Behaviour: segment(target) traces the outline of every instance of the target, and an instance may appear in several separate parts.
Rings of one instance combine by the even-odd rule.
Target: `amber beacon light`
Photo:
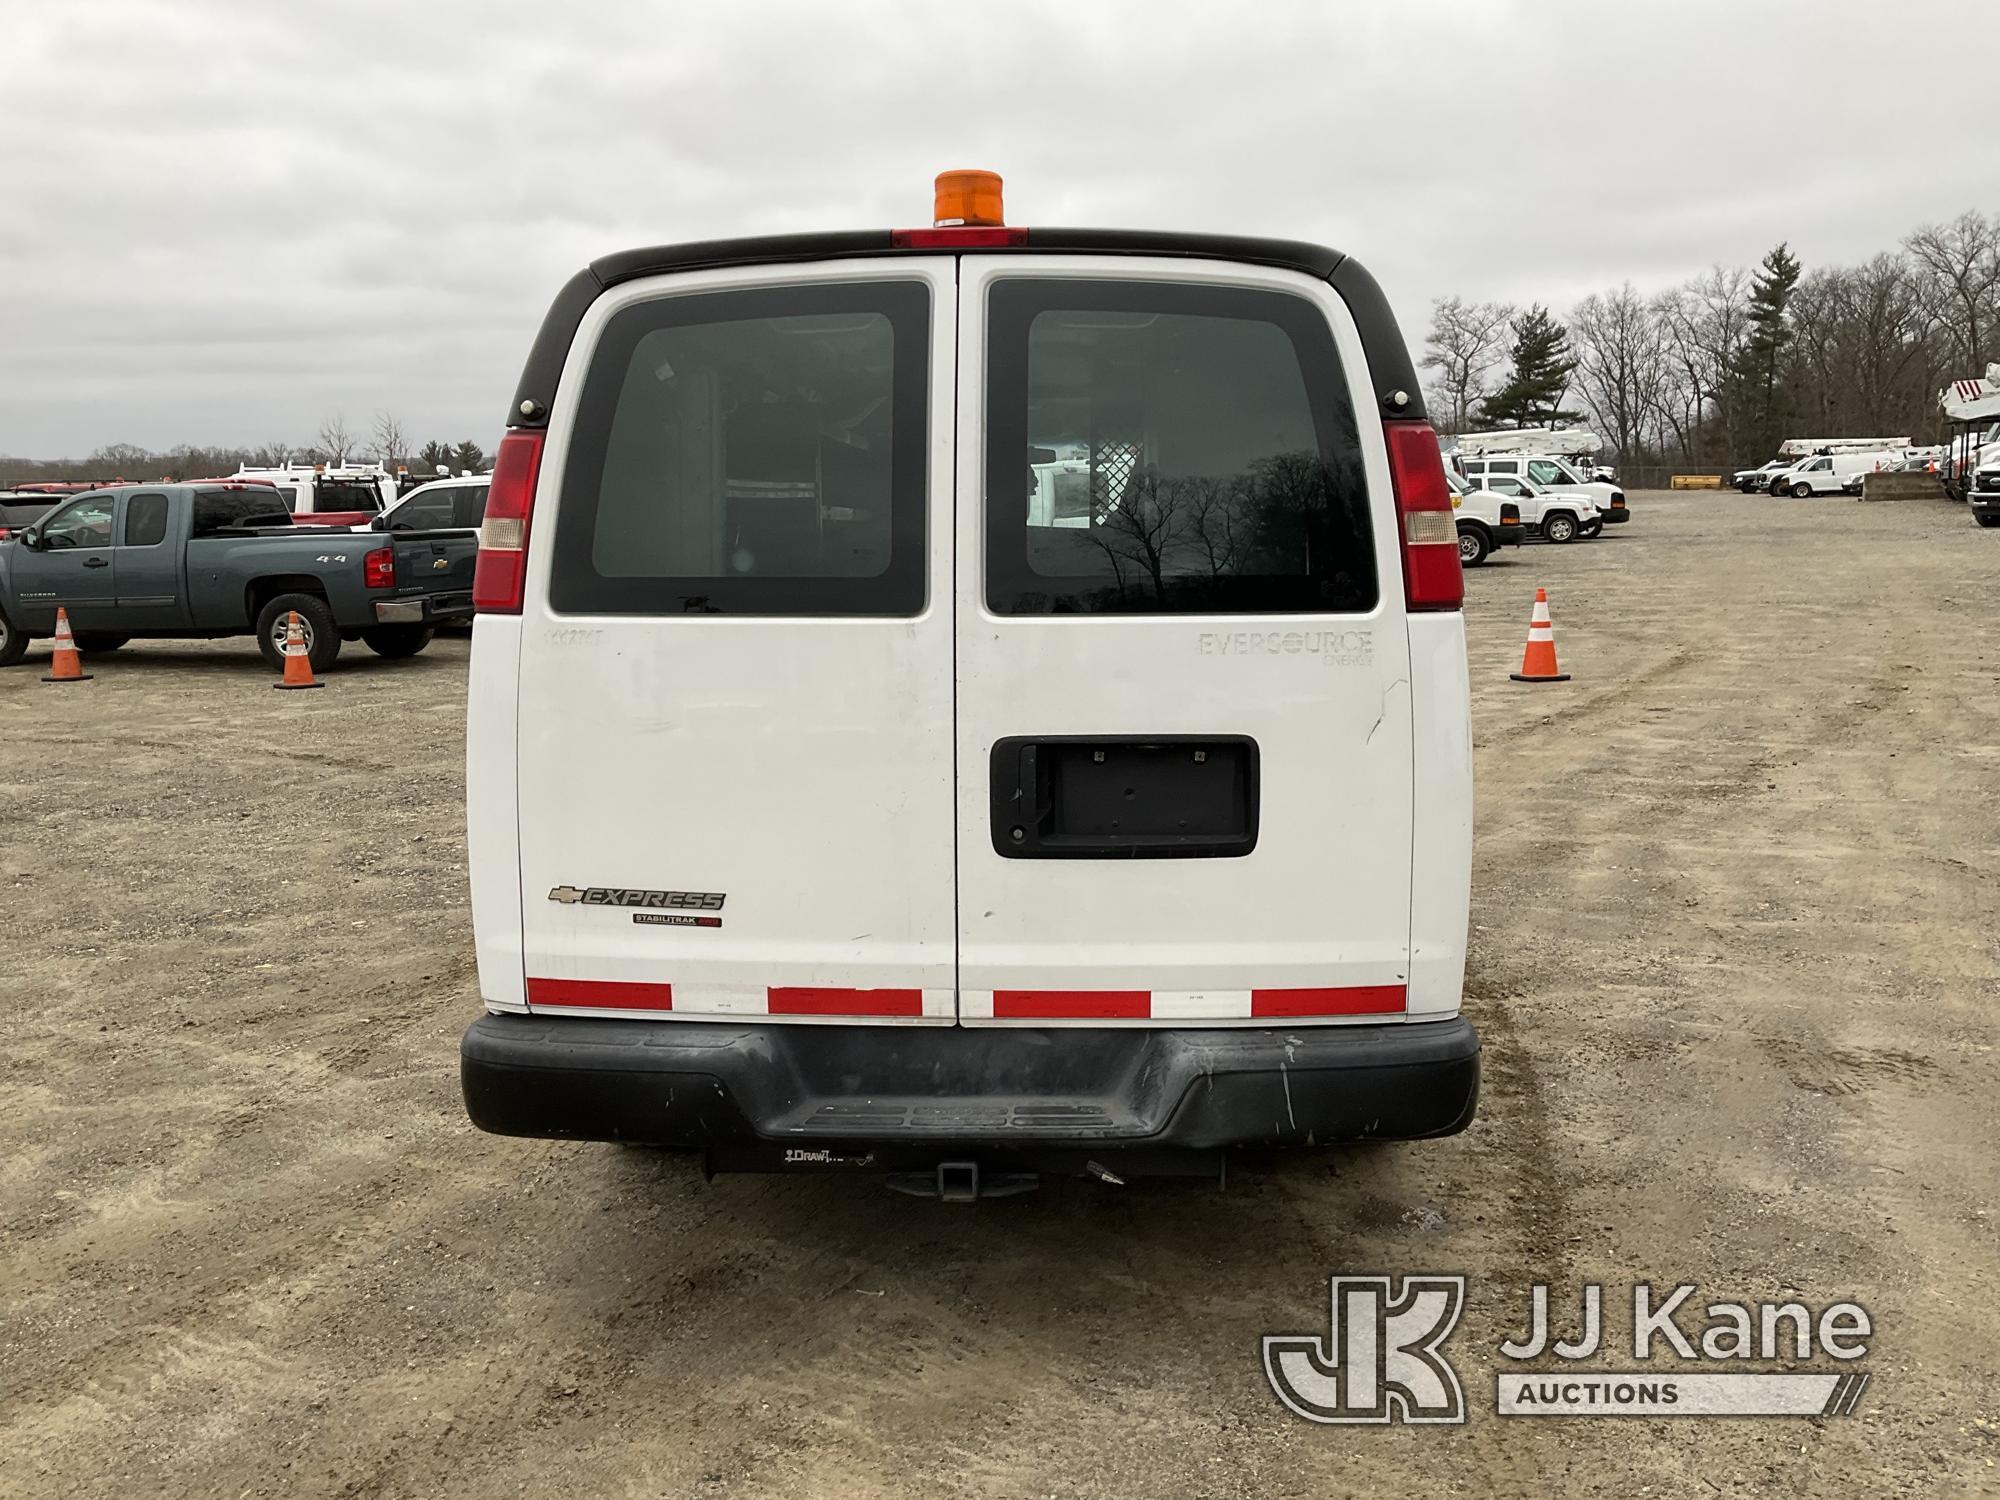
[[[934,202],[934,227],[1000,226],[1005,223],[1002,200],[1002,180],[998,173],[984,170],[953,170],[940,173],[935,179]]]

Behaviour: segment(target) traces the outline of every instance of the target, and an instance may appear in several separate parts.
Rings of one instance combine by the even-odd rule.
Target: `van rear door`
[[[966,256],[960,278],[957,726],[960,1014],[967,1024],[1252,1023],[1395,1019],[1404,1014],[1410,957],[1413,759],[1409,644],[1387,453],[1354,320],[1330,286],[1298,273],[1231,263],[1116,257]]]
[[[954,264],[950,256],[721,269],[630,281],[596,299],[573,340],[550,429],[538,488],[521,634],[517,736],[523,960],[530,1009],[617,1015],[951,1022],[954,1012],[951,533]]]

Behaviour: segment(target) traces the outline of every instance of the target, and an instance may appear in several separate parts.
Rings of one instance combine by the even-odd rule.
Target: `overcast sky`
[[[1434,295],[1569,302],[1629,278],[1646,291],[1788,239],[1808,264],[1866,258],[1923,222],[2000,206],[2000,105],[1960,64],[1992,71],[2000,29],[1996,0],[1625,0],[1390,0],[1379,4],[931,3],[593,0],[0,0],[0,455],[77,457],[107,442],[308,443],[329,412],[365,429],[379,409],[397,414],[412,437],[493,442],[534,327],[561,281],[594,255],[635,245],[745,233],[923,224],[937,169],[981,165],[1004,173],[1011,222],[1228,230],[1320,240],[1357,255],[1377,274],[1417,345]]]

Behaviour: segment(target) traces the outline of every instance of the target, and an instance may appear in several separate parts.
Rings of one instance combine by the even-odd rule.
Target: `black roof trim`
[[[1387,416],[1421,420],[1425,415],[1420,382],[1386,299],[1368,271],[1338,251],[1306,242],[1243,236],[1152,231],[1030,227],[1025,247],[980,247],[969,254],[1051,253],[1114,254],[1228,260],[1293,270],[1330,282],[1348,303],[1357,322],[1382,411]],[[601,257],[571,278],[559,292],[534,341],[506,421],[508,426],[545,426],[570,344],[587,308],[604,290],[645,276],[693,270],[907,254],[953,254],[949,247],[894,245],[891,230],[874,230],[714,240],[636,249]]]

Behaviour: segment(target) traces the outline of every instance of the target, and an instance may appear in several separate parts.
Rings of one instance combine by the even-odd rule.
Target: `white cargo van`
[[[992,192],[964,205],[947,173],[935,228],[672,245],[599,259],[560,291],[532,348],[491,478],[479,563],[468,726],[468,840],[482,1015],[462,1040],[462,1087],[472,1121],[495,1133],[640,1142],[702,1152],[713,1170],[885,1171],[894,1185],[956,1199],[1019,1188],[1037,1171],[1216,1172],[1232,1147],[1452,1134],[1473,1116],[1480,1043],[1460,1011],[1470,883],[1471,759],[1461,573],[1449,492],[1409,355],[1376,282],[1334,250],[1232,236],[1004,227]]]
[[[1850,477],[1867,473],[1900,460],[1900,452],[1880,451],[1825,453],[1799,462],[1790,468],[1775,472],[1767,483],[1771,495],[1803,498],[1817,494],[1838,493]]]

